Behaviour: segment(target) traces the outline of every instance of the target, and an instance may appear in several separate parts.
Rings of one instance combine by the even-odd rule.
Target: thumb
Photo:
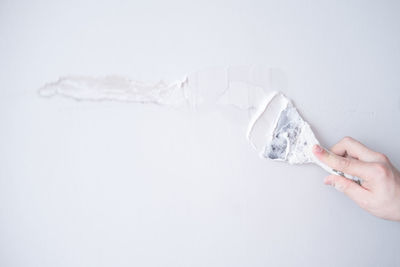
[[[355,202],[360,206],[365,208],[366,205],[370,196],[370,192],[353,181],[348,179],[341,176],[333,175],[329,175],[331,176],[326,177],[324,183],[328,185],[334,186],[338,191],[342,192]]]

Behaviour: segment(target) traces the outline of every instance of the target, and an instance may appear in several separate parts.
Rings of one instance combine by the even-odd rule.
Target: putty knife
[[[360,178],[353,176],[331,168],[320,161],[316,158],[312,151],[313,146],[319,143],[314,134],[310,126],[300,115],[297,110],[289,99],[281,93],[275,91],[261,106],[255,115],[249,126],[247,137],[254,148],[259,152],[261,156],[269,159],[287,162],[291,164],[299,164],[312,163],[316,164],[332,174],[339,175],[355,181],[360,184]]]

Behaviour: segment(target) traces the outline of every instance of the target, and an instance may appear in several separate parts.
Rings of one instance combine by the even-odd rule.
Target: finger
[[[370,198],[371,194],[370,192],[361,186],[350,180],[340,176],[335,175],[331,175],[327,177],[323,183],[334,186],[338,191],[342,192],[348,196],[348,197],[354,201],[360,206],[364,208],[367,208],[368,199]]]
[[[363,179],[368,179],[369,175],[369,171],[371,168],[370,163],[365,162],[355,159],[342,157],[335,154],[327,151],[318,145],[313,146],[313,152],[316,157],[322,162],[333,169],[355,176],[359,177]]]
[[[379,153],[376,152],[370,149],[358,141],[350,137],[344,137],[344,138],[332,147],[331,150],[334,153],[341,156],[345,156],[346,154],[354,158],[355,158],[359,159],[363,161],[370,162],[378,161]]]

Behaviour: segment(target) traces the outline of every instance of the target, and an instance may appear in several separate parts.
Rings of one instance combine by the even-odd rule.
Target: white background
[[[258,158],[244,138],[247,116],[234,108],[217,108],[198,112],[147,105],[109,102],[80,102],[64,98],[44,99],[37,96],[37,88],[66,74],[95,75],[120,74],[139,80],[175,79],[197,70],[215,66],[244,65],[265,65],[281,69],[287,77],[282,90],[293,99],[324,145],[329,147],[346,135],[352,135],[372,148],[387,154],[396,166],[400,167],[400,34],[400,4],[396,1],[200,1],[190,1],[10,1],[0,0],[0,266],[339,266],[400,266],[400,224],[372,217],[341,194],[323,184],[324,171],[315,166],[291,166]]]

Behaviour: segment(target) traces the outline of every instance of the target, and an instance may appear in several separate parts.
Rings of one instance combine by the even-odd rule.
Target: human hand
[[[354,176],[360,177],[362,180],[361,185],[341,176],[333,175],[326,177],[325,184],[334,186],[337,190],[342,192],[358,204],[359,206],[375,216],[389,220],[400,221],[400,172],[395,168],[384,154],[373,151],[351,137],[345,137],[338,143],[331,148],[331,152],[325,150],[318,145],[313,146],[313,152],[319,160],[332,168]]]

